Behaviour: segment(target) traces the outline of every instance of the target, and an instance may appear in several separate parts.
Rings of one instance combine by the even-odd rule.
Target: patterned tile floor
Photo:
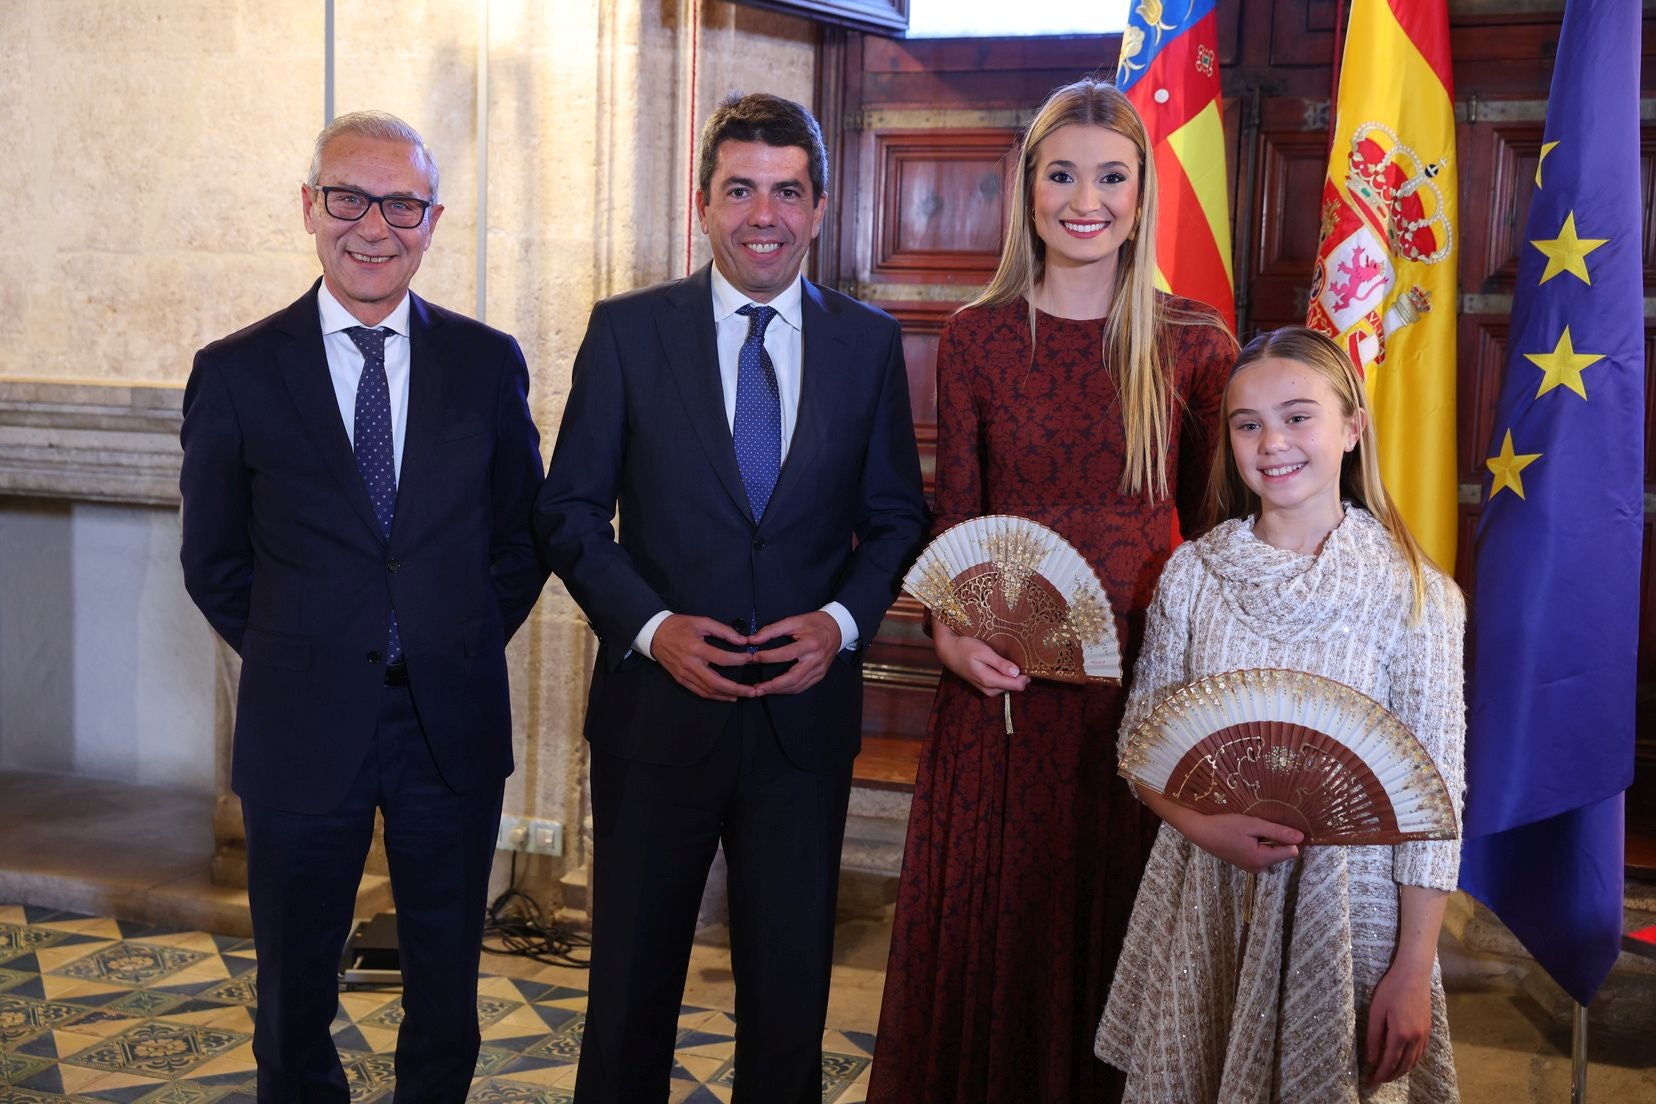
[[[151,1104],[239,1104],[253,1101],[252,1017],[257,995],[252,941],[23,906],[0,905],[0,1104],[69,1100]],[[471,1102],[570,1102],[586,992],[552,980],[484,975],[478,998],[483,1041]],[[403,1008],[395,990],[345,992],[333,1030],[356,1101],[390,1100],[393,1083],[392,1051]],[[731,1099],[734,1023],[724,1011],[682,1007],[671,1104],[723,1104]],[[824,1037],[823,1094],[824,1104],[861,1104],[874,1040],[868,1033],[830,1031]]]

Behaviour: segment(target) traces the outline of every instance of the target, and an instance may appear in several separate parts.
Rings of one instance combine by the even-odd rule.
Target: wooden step
[[[866,788],[913,792],[922,741],[912,736],[877,733],[863,733],[862,749],[853,765],[853,785]]]

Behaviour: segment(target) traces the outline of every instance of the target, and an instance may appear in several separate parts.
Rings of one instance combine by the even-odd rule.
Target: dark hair
[[[798,103],[765,93],[753,93],[746,95],[733,94],[720,103],[707,120],[701,132],[698,161],[698,188],[704,196],[710,191],[716,164],[718,147],[725,141],[760,142],[773,147],[800,147],[807,153],[813,204],[827,192],[828,166],[826,149],[819,125],[811,113]]]

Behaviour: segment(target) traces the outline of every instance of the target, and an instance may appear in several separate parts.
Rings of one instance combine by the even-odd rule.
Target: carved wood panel
[[[890,304],[886,308],[903,326],[903,347],[908,377],[909,393],[926,494],[929,502],[934,492],[937,431],[936,420],[936,357],[938,341],[943,324],[954,308],[953,304]]]
[[[1487,190],[1469,192],[1463,187],[1468,201],[1460,216],[1465,235],[1462,259],[1462,288],[1484,294],[1512,293],[1523,248],[1524,225],[1533,193],[1543,134],[1540,122],[1503,125],[1472,124],[1461,129],[1473,132],[1472,142],[1486,151],[1488,164],[1474,163],[1475,174],[1489,181]]]
[[[1249,322],[1246,328],[1250,333],[1304,321],[1312,269],[1319,240],[1321,191],[1327,163],[1327,137],[1323,131],[1261,129],[1258,135],[1256,203],[1248,224],[1253,237]]]
[[[982,284],[995,271],[1004,219],[1006,157],[1016,139],[1016,132],[1002,128],[966,131],[873,133],[868,136],[876,178],[871,195],[874,255],[868,269],[870,279],[917,280],[945,279]]]
[[[1334,0],[1300,0],[1294,3],[1275,3],[1270,12],[1270,64],[1326,67],[1334,49],[1336,15],[1341,6]]]
[[[1120,35],[1082,36],[1005,39],[933,39],[901,40],[862,36],[847,42],[860,64],[858,88],[846,90],[857,95],[861,110],[877,107],[988,108],[1034,108],[1054,88],[1094,71],[1107,75],[1113,73],[1119,51]]]
[[[1496,409],[1504,376],[1509,320],[1507,315],[1463,315],[1459,319],[1459,373],[1457,383],[1457,443],[1459,483],[1482,487],[1488,473],[1485,452],[1494,428]],[[1469,582],[1470,574],[1462,577]]]

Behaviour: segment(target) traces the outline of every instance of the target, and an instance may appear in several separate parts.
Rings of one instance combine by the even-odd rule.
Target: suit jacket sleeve
[[[239,655],[248,616],[254,561],[249,532],[251,489],[247,468],[243,462],[239,419],[219,366],[209,349],[197,353],[184,396],[181,438],[183,457],[180,479],[182,506],[182,566],[187,591],[213,628]]]
[[[901,578],[916,557],[926,533],[927,521],[899,327],[888,319],[889,335],[878,398],[863,467],[860,516],[854,529],[859,543],[835,598],[848,609],[857,623],[861,643],[871,642],[897,594]]]
[[[508,641],[521,625],[536,601],[549,573],[539,555],[532,527],[533,508],[543,477],[539,448],[539,435],[528,408],[528,371],[519,345],[511,339],[500,386],[495,451],[491,475],[493,529],[490,550],[490,570]]]
[[[604,304],[595,306],[573,369],[572,383],[547,476],[535,509],[535,526],[549,563],[591,621],[599,637],[622,653],[650,617],[670,606],[638,573],[628,553],[616,542],[613,524],[627,448],[626,390],[622,362],[611,317]]]

